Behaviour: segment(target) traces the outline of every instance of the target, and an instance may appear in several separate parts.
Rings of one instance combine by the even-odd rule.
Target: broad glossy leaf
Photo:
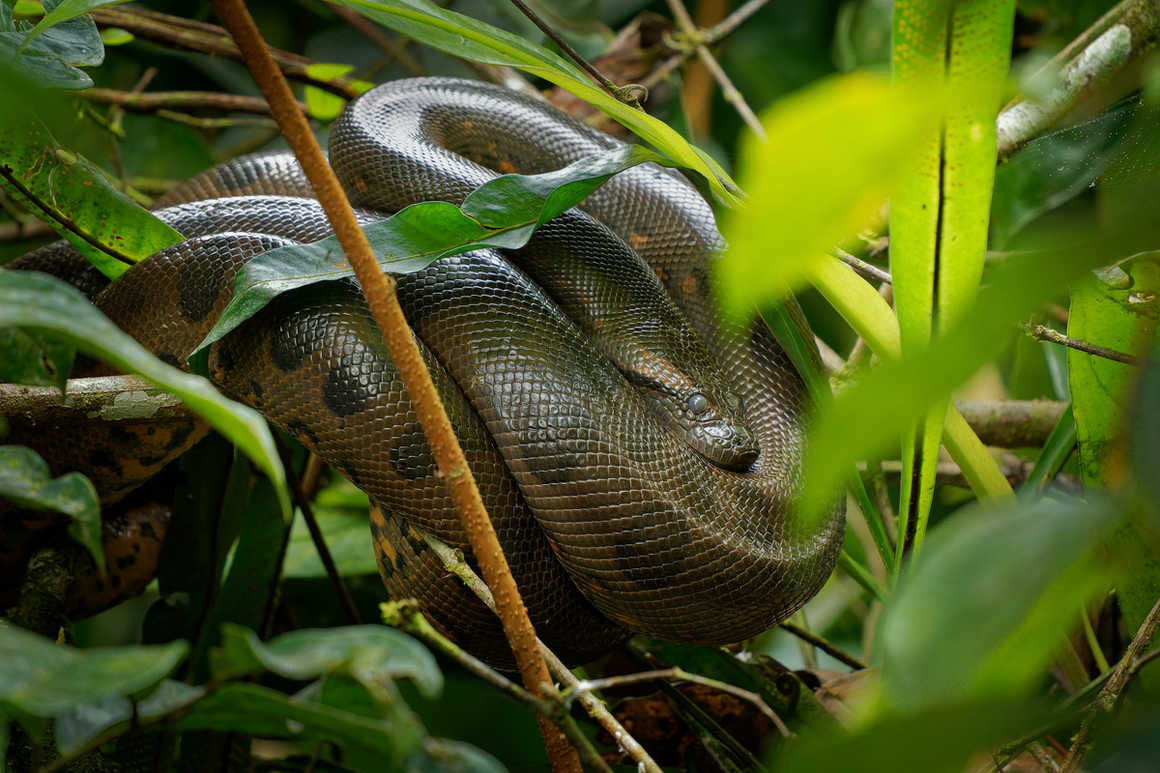
[[[102,576],[105,570],[105,558],[102,543],[102,526],[99,499],[91,482],[82,473],[70,472],[54,479],[46,462],[28,447],[0,445],[0,498],[13,502],[19,507],[60,512],[70,517],[69,532],[74,539],[88,550]]]
[[[470,17],[441,8],[424,0],[336,0],[341,4],[353,8],[373,20],[419,42],[454,56],[490,64],[511,66],[540,77],[563,88],[600,109],[678,164],[702,174],[719,197],[728,202],[736,200],[737,187],[721,167],[703,151],[691,145],[666,124],[613,98],[599,88],[571,62],[518,36]]]
[[[1155,336],[1139,376],[1134,407],[1132,411],[1133,419],[1129,441],[1130,461],[1138,484],[1146,494],[1145,499],[1150,505],[1154,521],[1154,528],[1160,533],[1160,477],[1155,472],[1160,469],[1160,336]]]
[[[176,723],[177,730],[210,730],[241,733],[268,738],[333,743],[342,749],[344,765],[369,773],[402,769],[402,761],[419,748],[426,733],[416,721],[389,721],[368,718],[339,709],[294,699],[273,690],[250,684],[227,684],[193,706],[187,715]]]
[[[723,232],[730,247],[716,269],[724,306],[734,312],[746,312],[752,305],[783,296],[788,288],[802,286],[812,265],[823,259],[834,245],[848,240],[877,219],[898,168],[936,115],[932,95],[907,94],[891,88],[885,79],[862,73],[828,78],[779,101],[761,116],[768,139],[766,143],[747,136],[741,148],[741,182],[750,199],[723,222]]]
[[[33,28],[28,34],[22,47],[26,47],[35,39],[51,27],[55,27],[78,17],[97,8],[125,3],[130,0],[61,0],[56,3],[51,3],[46,6],[47,13]],[[100,64],[99,61],[92,64]]]
[[[632,146],[585,157],[559,170],[537,175],[506,175],[495,178],[471,193],[460,207],[444,202],[426,202],[409,206],[389,218],[369,224],[363,229],[384,269],[391,274],[406,274],[421,270],[437,259],[484,247],[521,248],[539,226],[579,203],[613,174],[646,161],[669,163],[647,148]],[[207,348],[257,312],[279,294],[312,283],[343,278],[353,273],[335,236],[312,243],[285,247],[266,252],[247,263],[237,274],[234,296],[210,332],[189,358],[195,362],[205,355]]]
[[[57,749],[64,754],[70,754],[79,749],[99,734],[115,726],[132,721],[149,721],[186,707],[205,695],[205,689],[165,678],[148,697],[134,702],[122,696],[112,696],[99,701],[77,705],[55,716],[54,732]]]
[[[290,679],[303,680],[314,679],[327,674],[348,675],[373,693],[378,686],[397,678],[411,678],[426,698],[436,698],[442,687],[442,676],[431,654],[416,640],[392,628],[373,625],[320,629],[306,629],[290,632],[263,644],[250,629],[228,624],[223,627],[222,652],[214,660],[214,676],[229,677],[266,669]]]
[[[1150,256],[1142,256],[1121,264],[1115,279],[1090,273],[1073,288],[1069,313],[1068,335],[1089,343],[1127,353],[1134,352],[1154,336],[1160,316],[1160,252]],[[1077,426],[1082,476],[1089,485],[1104,485],[1120,478],[1122,471],[1114,467],[1117,458],[1107,452],[1121,434],[1124,401],[1138,376],[1138,368],[1069,348],[1068,353],[1069,380]]]
[[[75,348],[51,337],[16,328],[0,328],[0,382],[37,386],[56,386],[63,391],[73,365]]]
[[[24,116],[27,120],[0,120],[0,187],[47,222],[105,274],[112,278],[118,276],[131,265],[165,247],[183,240],[181,234],[139,206],[115,188],[96,166],[58,145],[41,122]]]
[[[879,628],[877,648],[882,660],[884,696],[890,705],[912,711],[974,699],[1019,699],[1041,679],[1045,668],[1060,648],[1084,601],[1111,584],[1113,567],[1102,554],[1101,541],[1121,522],[1123,504],[1094,494],[1089,500],[1044,498],[1031,503],[1008,499],[1004,506],[977,507],[961,512],[931,532],[925,548],[902,578],[886,606]],[[1134,568],[1115,562],[1114,570],[1127,576]]]
[[[169,674],[186,655],[189,646],[182,640],[159,646],[115,647],[83,650],[67,647],[0,620],[0,709],[6,713],[16,713],[42,717],[51,717],[85,704],[116,696],[127,696],[152,687]]]
[[[0,326],[18,326],[49,332],[88,354],[104,361],[123,371],[138,374],[181,399],[195,412],[238,446],[275,484],[284,516],[289,520],[290,508],[284,473],[273,439],[264,420],[253,410],[223,397],[205,380],[164,364],[114,325],[77,290],[58,280],[39,273],[0,270]]]
[[[74,18],[45,29],[43,33],[30,37],[31,24],[15,23],[8,12],[0,14],[0,57],[22,74],[33,79],[40,87],[84,89],[92,85],[92,79],[77,66],[94,66],[102,63],[104,56],[103,43],[91,18]],[[69,0],[45,0],[43,4],[48,17]]]

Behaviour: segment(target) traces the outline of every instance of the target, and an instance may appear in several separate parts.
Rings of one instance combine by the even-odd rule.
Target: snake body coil
[[[547,224],[526,248],[511,256],[482,250],[439,261],[422,272],[398,277],[398,294],[470,463],[538,633],[572,660],[590,657],[633,630],[682,641],[720,643],[751,637],[793,612],[818,589],[833,567],[842,536],[842,508],[808,529],[791,517],[788,506],[801,487],[805,386],[763,323],[734,328],[717,321],[708,284],[709,261],[723,246],[708,205],[680,175],[647,164],[617,175],[576,209]],[[353,281],[317,285],[285,294],[214,347],[210,374],[226,393],[253,405],[364,489],[376,505],[371,524],[384,580],[393,594],[418,597],[431,617],[466,647],[495,662],[510,659],[496,620],[441,567],[415,527],[462,548],[467,544],[405,392]],[[331,129],[331,163],[357,206],[388,213],[424,199],[458,202],[499,170],[535,173],[554,169],[618,143],[537,102],[495,87],[447,79],[418,79],[385,84],[353,103]],[[163,357],[180,363],[224,308],[238,266],[271,246],[326,237],[330,230],[292,158],[276,155],[241,160],[205,173],[166,198],[160,216],[190,238],[130,270],[96,298],[99,308]]]

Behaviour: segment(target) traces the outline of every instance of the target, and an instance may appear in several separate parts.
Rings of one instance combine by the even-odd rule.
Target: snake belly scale
[[[792,517],[790,504],[800,489],[807,398],[803,382],[763,322],[729,326],[718,321],[709,285],[710,263],[723,247],[708,205],[679,174],[644,164],[617,175],[574,210],[543,226],[527,247],[510,255],[484,249],[441,260],[421,272],[397,277],[399,298],[452,420],[538,633],[567,659],[580,662],[635,631],[693,643],[726,643],[755,635],[793,612],[819,589],[834,566],[845,522],[841,505],[808,528]],[[466,550],[466,540],[405,392],[352,279],[285,293],[213,348],[210,375],[225,393],[256,407],[368,493],[373,503],[371,526],[383,578],[392,595],[418,597],[429,617],[469,650],[497,664],[511,663],[498,623],[438,562],[419,529]],[[384,84],[352,103],[331,128],[330,160],[365,222],[425,199],[457,202],[498,172],[543,173],[618,143],[542,104],[498,87],[454,79],[422,78]],[[239,266],[270,247],[329,236],[327,221],[292,157],[276,154],[239,159],[200,175],[162,199],[157,214],[189,238],[134,267],[94,300],[107,315],[168,361],[182,362],[224,308]],[[40,261],[60,263],[61,246],[42,249]],[[22,267],[37,267],[35,252]]]

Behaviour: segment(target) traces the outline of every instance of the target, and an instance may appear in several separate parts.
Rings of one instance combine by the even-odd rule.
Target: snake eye
[[[701,415],[708,411],[710,406],[708,399],[702,393],[694,393],[688,398],[687,403],[688,410],[695,415]]]

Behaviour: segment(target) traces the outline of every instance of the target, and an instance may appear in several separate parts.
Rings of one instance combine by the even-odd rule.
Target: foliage
[[[514,246],[625,167],[651,160],[688,170],[716,195],[730,249],[714,278],[730,314],[761,308],[817,399],[799,515],[805,523],[847,485],[851,525],[839,574],[795,621],[873,665],[810,691],[838,662],[773,630],[736,653],[635,639],[626,652],[643,668],[678,666],[754,693],[787,722],[794,739],[752,738],[666,682],[658,696],[684,724],[687,751],[665,763],[800,770],[957,770],[987,754],[1001,766],[1030,747],[1042,761],[1083,726],[1095,770],[1155,767],[1160,672],[1147,641],[1128,645],[1160,596],[1160,345],[1160,233],[1154,211],[1160,167],[1154,19],[1142,2],[1119,21],[1134,24],[1132,65],[1091,85],[1082,109],[996,167],[996,118],[1004,101],[1045,95],[1040,66],[1114,5],[1110,0],[876,0],[768,5],[716,46],[721,62],[759,114],[767,142],[742,127],[730,95],[706,100],[687,66],[656,82],[646,115],[602,90],[503,3],[457,0],[454,11],[419,0],[340,0],[348,18],[322,2],[250,4],[270,43],[307,57],[301,96],[320,133],[349,97],[408,71],[463,75],[460,59],[513,67],[583,98],[651,146],[593,156],[552,174],[497,178],[462,205],[422,203],[366,230],[394,271],[410,271],[479,245]],[[284,472],[306,465],[300,447],[280,450],[259,416],[220,397],[205,381],[163,364],[114,328],[76,290],[42,276],[0,270],[0,380],[63,387],[77,350],[169,389],[243,451],[212,437],[184,456],[169,498],[176,512],[153,592],[98,619],[65,625],[61,644],[0,621],[0,759],[21,770],[97,753],[117,761],[144,745],[164,769],[202,764],[332,770],[544,768],[532,713],[401,631],[351,624],[299,512],[291,513]],[[100,105],[90,90],[253,93],[249,75],[235,62],[189,51],[165,35],[149,39],[109,23],[109,1],[0,2],[0,77],[27,108],[0,115],[0,200],[18,237],[40,217],[111,277],[182,237],[138,205],[216,161],[278,143],[266,117],[170,106],[135,112]],[[0,497],[21,507],[56,510],[103,569],[96,496],[89,482],[20,447],[0,446]],[[366,496],[335,476],[314,493],[313,506],[355,614],[370,621],[382,593],[366,533]],[[246,319],[280,291],[349,273],[326,241],[264,253],[242,273],[233,303],[203,347]],[[1057,426],[1030,447],[991,453],[962,419],[953,400],[988,383],[984,399],[1030,397],[1067,400]],[[569,41],[592,54],[646,4],[619,0],[602,5],[535,3]],[[799,291],[814,328],[838,352],[860,351],[834,377],[835,397],[786,291]],[[830,254],[837,246],[892,273],[895,308]],[[1122,356],[1119,361],[1028,339],[1020,325],[1030,319]],[[636,45],[634,56],[654,67],[696,42],[668,32],[656,52]],[[36,245],[5,235],[0,263]],[[1126,691],[1100,695],[1118,667],[1130,675]]]

